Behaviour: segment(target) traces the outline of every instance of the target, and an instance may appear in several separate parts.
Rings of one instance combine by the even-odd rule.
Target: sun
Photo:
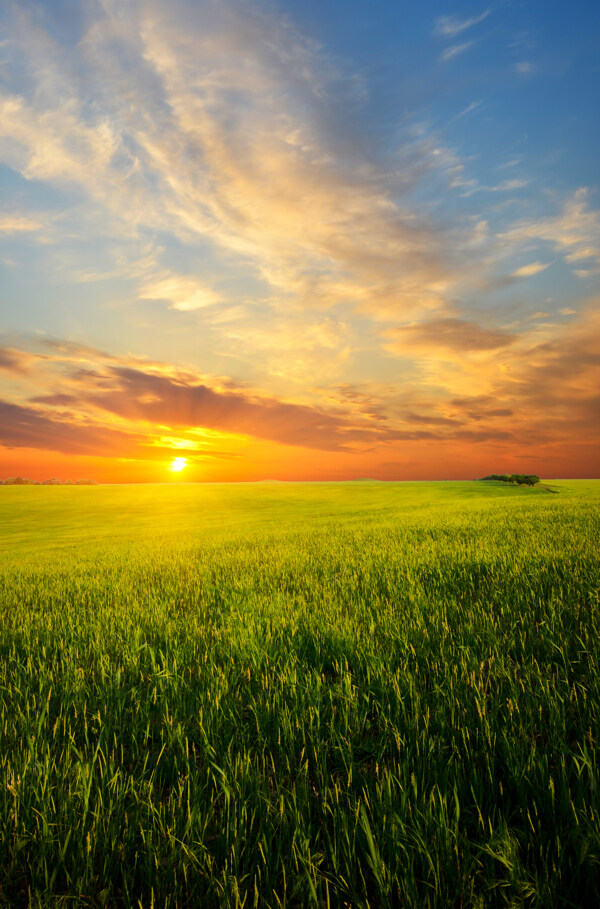
[[[188,464],[187,458],[181,457],[175,457],[169,465],[169,469],[174,472],[179,472],[183,470]]]

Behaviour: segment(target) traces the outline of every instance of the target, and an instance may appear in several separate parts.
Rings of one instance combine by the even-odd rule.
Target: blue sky
[[[51,0],[3,4],[0,23],[0,400],[30,428],[24,434],[2,425],[0,466],[91,457],[100,475],[157,478],[172,448],[188,456],[190,479],[253,479],[268,475],[315,477],[469,475],[523,464],[555,473],[588,475],[598,468],[598,279],[600,268],[599,130],[600,14],[596,3],[517,2],[486,3],[198,2],[149,0]],[[158,380],[167,377],[176,391],[162,390],[164,409],[149,404]],[[122,403],[132,386],[131,369],[139,372],[137,409]],[[285,410],[287,433],[271,425]]]

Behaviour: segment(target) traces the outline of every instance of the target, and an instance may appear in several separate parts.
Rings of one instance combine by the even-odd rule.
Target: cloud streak
[[[434,34],[442,37],[453,38],[483,21],[488,17],[491,12],[490,7],[478,15],[465,19],[461,19],[456,16],[449,16],[445,15],[437,18],[434,30]]]
[[[511,226],[509,230],[501,234],[500,238],[516,246],[528,241],[539,240],[547,242],[571,264],[590,262],[596,267],[600,267],[600,212],[589,207],[589,191],[585,188],[580,188],[568,199],[559,215],[535,219],[524,219]]]
[[[13,348],[5,347],[0,347],[0,369],[9,373],[13,373],[19,375],[26,375],[29,371],[31,364],[36,361],[36,357],[24,351]]]
[[[461,43],[462,44],[453,45],[446,49],[440,56],[439,61],[446,62],[462,54],[472,46],[476,42],[473,40],[470,41]]]
[[[516,340],[515,335],[496,329],[488,329],[477,324],[456,318],[442,318],[405,326],[397,326],[386,330],[384,334],[392,340],[392,348],[398,352],[409,350],[433,350],[446,349],[457,352],[464,351],[486,351],[506,347]]]
[[[514,271],[511,277],[516,278],[527,277],[531,277],[543,271],[548,267],[550,263],[542,263],[538,261],[530,264],[519,267],[518,269]]]
[[[9,214],[4,214],[0,213],[0,234],[23,233],[34,232],[40,230],[42,226],[41,222],[27,215]]]
[[[157,300],[167,302],[173,308],[182,311],[190,311],[216,305],[222,301],[222,297],[211,288],[198,282],[192,278],[173,275],[166,276],[162,275],[154,279],[139,289],[139,298],[143,300]]]
[[[100,452],[107,456],[120,456],[135,449],[135,437],[130,433],[118,431],[92,425],[81,424],[71,419],[59,419],[48,415],[41,410],[0,400],[0,444],[8,448],[21,447],[55,451],[76,455],[96,455]]]

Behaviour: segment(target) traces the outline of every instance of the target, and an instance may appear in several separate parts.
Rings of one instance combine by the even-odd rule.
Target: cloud
[[[458,45],[454,45],[445,50],[439,57],[439,61],[445,62],[463,53],[476,42],[472,40]]]
[[[85,34],[69,56],[23,11],[13,31],[21,65],[34,86],[25,96],[21,80],[0,93],[0,159],[27,178],[76,189],[86,201],[86,236],[93,225],[108,236],[141,243],[164,234],[185,244],[205,243],[210,255],[266,283],[277,298],[304,306],[362,305],[367,298],[374,309],[413,308],[420,299],[431,299],[453,280],[461,238],[412,203],[411,195],[431,174],[456,186],[465,184],[459,160],[444,155],[430,137],[406,134],[387,161],[369,146],[357,112],[364,99],[364,86],[353,74],[336,65],[285,16],[259,4],[187,4],[175,1],[168,8],[149,2],[126,4],[117,15],[110,3],[92,7]],[[172,308],[191,309],[219,303],[219,295],[200,278],[157,272],[155,261],[140,277],[142,299],[164,299]],[[80,270],[79,281],[99,278],[95,268]]]
[[[53,339],[53,352],[39,358],[36,373],[23,373],[22,382],[37,391],[23,400],[3,401],[0,407],[0,441],[4,446],[148,460],[171,457],[173,452],[197,459],[232,459],[243,445],[262,440],[314,452],[335,452],[348,458],[420,442],[511,446],[514,452],[531,445],[568,446],[573,438],[585,446],[597,445],[600,374],[600,321],[593,304],[582,318],[545,340],[534,343],[535,333],[518,338],[457,319],[440,319],[396,329],[390,335],[400,354],[423,358],[435,365],[446,359],[454,375],[431,372],[428,381],[398,385],[344,384],[320,389],[327,406],[305,405],[240,389],[230,389],[215,380],[165,364],[143,364],[134,358],[118,359],[87,348]],[[10,347],[10,365],[21,362],[27,353]],[[464,394],[452,393],[452,387],[464,387]],[[472,395],[470,388],[486,389]]]
[[[173,427],[206,428],[234,434],[242,434],[296,446],[328,450],[339,450],[347,447],[349,443],[368,439],[368,433],[352,424],[342,415],[328,413],[319,409],[267,398],[250,397],[242,393],[218,392],[204,384],[193,384],[127,367],[114,367],[107,372],[113,380],[113,387],[107,391],[99,391],[87,396],[87,402],[130,420],[145,422]]]
[[[69,418],[57,419],[35,408],[27,407],[0,400],[0,443],[8,448],[23,447],[62,452],[68,454],[77,454],[103,456],[121,456],[132,451],[136,440],[133,434],[96,426],[78,423]]]
[[[472,195],[477,192],[482,192],[484,191],[496,193],[501,192],[512,192],[527,186],[530,181],[522,179],[515,178],[513,179],[505,180],[495,185],[476,185],[472,187],[468,187],[466,192],[463,193],[463,198]]]
[[[580,321],[570,323],[561,329],[561,333],[549,340],[531,347],[514,363],[512,368],[496,386],[496,394],[513,399],[515,411],[522,413],[534,431],[542,432],[558,441],[562,439],[564,444],[571,439],[577,439],[579,443],[600,443],[600,309],[595,299]]]
[[[434,34],[444,37],[452,38],[466,30],[478,24],[486,19],[491,12],[491,8],[488,8],[479,15],[464,19],[454,16],[449,16],[445,15],[437,18],[435,23]]]
[[[19,448],[37,449],[47,452],[59,452],[71,456],[116,457],[143,460],[172,457],[176,446],[178,455],[185,455],[194,460],[217,459],[234,459],[239,456],[234,452],[219,451],[213,447],[209,450],[200,449],[192,440],[187,447],[183,444],[173,445],[173,440],[161,438],[130,427],[117,429],[95,424],[73,412],[56,414],[36,407],[17,405],[0,399],[0,444],[8,449]],[[66,403],[61,400],[50,401],[51,396],[46,396],[44,403]]]
[[[600,309],[597,301],[592,301],[581,320],[570,323],[549,339],[538,343],[528,343],[526,338],[507,349],[504,368],[487,376],[488,392],[447,397],[438,402],[438,408],[461,426],[467,420],[477,421],[482,433],[511,443],[513,455],[522,448],[523,457],[540,456],[541,446],[547,446],[544,456],[569,457],[592,466],[587,469],[597,470],[600,439]],[[461,428],[451,434],[455,438],[466,438],[465,429]],[[482,434],[478,441],[485,441]]]
[[[469,105],[452,118],[452,122],[462,118],[481,106],[483,102],[482,100],[478,100],[470,103]]]
[[[68,360],[111,360],[116,359],[112,355],[96,347],[75,342],[68,340],[49,337],[42,337],[38,339],[38,345],[51,351],[56,359],[64,358]]]
[[[106,120],[87,127],[77,116],[72,102],[57,99],[56,106],[53,110],[36,109],[23,98],[0,92],[0,133],[4,160],[28,179],[32,179],[84,184],[88,182],[91,189],[98,185],[107,173],[119,147],[119,140],[112,127]]]
[[[9,214],[0,214],[0,233],[10,233],[33,232],[41,229],[42,223],[38,220],[25,215]]]
[[[517,166],[522,163],[523,159],[522,157],[516,157],[518,158],[513,158],[497,166],[497,169],[500,170],[506,169]]]
[[[454,427],[458,425],[456,420],[433,413],[418,413],[407,411],[403,416],[403,418],[407,423],[440,426],[447,426]]]
[[[28,373],[31,366],[37,358],[27,352],[13,348],[4,347],[0,347],[0,369],[4,370],[10,373],[22,374],[24,375]]]
[[[521,62],[515,63],[514,67],[516,71],[519,75],[530,75],[534,71],[534,67],[532,63],[527,61],[523,61]]]
[[[177,449],[185,448],[188,453],[200,450],[208,456],[215,448],[216,441],[244,436],[307,449],[345,453],[402,442],[459,437],[464,428],[453,416],[440,411],[440,403],[402,393],[340,386],[337,394],[326,393],[330,406],[304,405],[237,389],[231,390],[192,373],[157,364],[144,366],[134,359],[124,364],[92,348],[52,339],[52,352],[43,359],[44,373],[31,382],[39,390],[24,403],[14,404],[18,425],[4,435],[4,444],[85,453],[117,452],[124,457],[156,458],[159,448],[168,454],[177,438]],[[41,383],[47,384],[49,390],[39,393]],[[199,447],[198,432],[203,442]]]
[[[542,263],[537,261],[528,265],[522,266],[512,273],[511,277],[516,278],[533,276],[545,270],[551,263]]]
[[[510,179],[502,182],[492,187],[485,187],[494,192],[502,192],[513,191],[517,189],[520,189],[527,185],[529,181],[521,179]]]
[[[499,407],[497,398],[491,395],[477,395],[475,396],[453,399],[448,403],[451,409],[464,417],[477,422],[498,418],[513,417],[514,411],[509,407]]]
[[[441,318],[405,326],[398,326],[385,330],[384,335],[392,339],[391,348],[399,353],[416,349],[423,351],[441,349],[447,349],[453,351],[474,351],[493,350],[507,346],[515,342],[515,336],[502,330],[485,328],[475,323],[455,318]]]
[[[138,295],[140,299],[151,300],[158,300],[168,302],[171,308],[183,311],[189,311],[215,305],[222,301],[222,297],[209,287],[193,278],[173,275],[155,279],[140,288]]]
[[[520,246],[529,241],[540,240],[550,243],[556,251],[563,254],[567,262],[576,263],[592,259],[596,265],[600,265],[600,211],[591,209],[588,204],[589,190],[580,187],[564,205],[560,215],[534,219],[524,219],[514,224],[506,231],[500,234],[499,238],[515,247]]]
[[[167,428],[193,433],[205,429],[236,436],[242,435],[315,450],[344,451],[357,444],[372,444],[389,431],[348,416],[338,409],[330,410],[220,387],[218,380],[203,380],[196,374],[167,365],[147,363],[143,367],[138,357],[119,363],[110,355],[91,347],[57,339],[41,339],[36,342],[53,351],[43,357],[13,348],[1,348],[0,364],[12,372],[22,372],[28,361],[36,359],[43,363],[44,373],[31,378],[31,386],[36,390],[25,403],[5,402],[4,414],[17,422],[1,436],[5,445],[19,445],[75,452],[114,453],[156,444],[156,436],[163,437]],[[47,389],[40,394],[42,384]]]

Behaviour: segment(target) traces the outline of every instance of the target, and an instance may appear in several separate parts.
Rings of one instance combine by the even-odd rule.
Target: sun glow
[[[173,459],[169,466],[169,469],[174,472],[179,472],[183,470],[187,465],[187,458],[182,457],[178,457]]]

